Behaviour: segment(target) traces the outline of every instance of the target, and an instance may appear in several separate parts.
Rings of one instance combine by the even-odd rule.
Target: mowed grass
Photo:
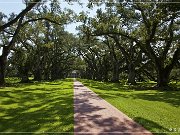
[[[144,90],[143,88],[138,86],[134,87],[130,87],[126,85],[119,84],[113,83],[107,83],[94,81],[90,80],[80,79],[81,82],[99,95],[114,106],[134,120],[145,127],[147,129],[154,133],[163,132],[176,132],[180,133],[180,91],[161,91],[148,89]],[[147,84],[149,86],[153,84]]]
[[[65,79],[51,82],[46,82],[25,84],[15,83],[17,82],[15,79],[14,84],[10,84],[10,87],[0,88],[0,132],[11,132],[9,133],[18,132],[32,132],[36,133],[41,132],[73,132],[73,79]]]

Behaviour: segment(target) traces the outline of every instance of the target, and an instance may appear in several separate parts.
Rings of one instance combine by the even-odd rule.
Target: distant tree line
[[[176,1],[170,1],[164,2],[159,0],[153,1],[141,2],[140,0],[119,2],[115,0],[107,0],[106,3],[99,2],[88,4],[92,9],[94,5],[104,5],[105,9],[100,8],[96,12],[96,16],[90,17],[83,11],[79,17],[79,19],[83,24],[79,28],[79,30],[82,40],[81,46],[79,48],[79,53],[84,59],[87,65],[86,72],[86,78],[106,81],[109,80],[113,82],[119,82],[120,79],[126,78],[128,83],[132,84],[136,84],[136,81],[152,80],[157,82],[157,87],[166,87],[171,79],[178,79],[180,68],[180,18],[180,10],[179,8],[180,4]]]

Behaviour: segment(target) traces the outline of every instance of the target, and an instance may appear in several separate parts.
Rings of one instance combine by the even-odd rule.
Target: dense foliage
[[[72,71],[76,71],[83,78],[105,81],[119,82],[119,80],[127,80],[128,83],[134,85],[138,81],[144,81],[151,80],[157,82],[157,87],[167,87],[170,80],[178,81],[180,66],[180,24],[180,16],[179,3],[165,3],[158,0],[149,2],[133,1],[124,2],[122,1],[118,2],[114,0],[107,0],[104,2],[98,1],[94,2],[90,1],[87,5],[90,9],[97,8],[96,15],[90,18],[86,12],[82,12],[77,15],[71,9],[61,9],[61,3],[56,0],[51,0],[47,4],[45,1],[35,0],[30,2],[26,0],[26,7],[22,12],[17,15],[13,13],[9,17],[0,12],[0,41],[2,53],[0,57],[0,85],[5,85],[5,76],[16,76],[20,77],[22,82],[29,82],[29,77],[33,76],[35,80],[53,80],[67,77],[71,75]],[[74,35],[64,30],[66,25],[74,22],[79,22],[82,24],[77,27],[78,35]]]

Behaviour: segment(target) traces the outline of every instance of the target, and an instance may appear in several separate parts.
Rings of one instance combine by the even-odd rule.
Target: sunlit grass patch
[[[34,83],[13,85],[10,87],[0,88],[0,132],[73,132],[73,81],[70,79],[64,79],[66,80],[61,80],[49,82]]]

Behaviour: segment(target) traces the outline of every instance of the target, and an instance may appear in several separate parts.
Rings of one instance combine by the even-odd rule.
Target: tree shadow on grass
[[[32,89],[27,87],[21,90],[15,89],[14,89],[6,91],[0,90],[0,94],[1,100],[0,98],[1,103],[0,112],[1,117],[0,118],[0,132],[72,132],[73,130],[73,96],[71,86],[70,89],[66,88],[61,91],[63,89],[53,88],[39,88],[35,89],[35,88]],[[30,88],[30,86],[32,85],[28,84]]]
[[[140,117],[135,117],[134,120],[136,121],[147,129],[153,131],[153,134],[156,135],[161,135],[159,134],[163,135],[161,134],[165,135],[168,134],[163,132],[169,132],[169,129],[165,128],[158,124],[153,121]],[[157,131],[158,128],[159,131]]]
[[[130,88],[119,83],[104,82],[101,82],[89,80],[84,80],[82,81],[84,85],[90,87],[103,90],[120,91],[118,90],[127,90]]]
[[[138,91],[150,90],[169,91],[180,91],[180,86],[178,85],[176,85],[170,84],[170,87],[164,87],[164,89],[159,89],[156,87],[154,86],[156,86],[156,82],[137,82],[136,85],[129,85],[123,82],[118,83],[106,82],[102,82],[90,80],[83,79],[82,82],[87,86],[94,88],[107,90],[120,91],[118,90],[124,91],[122,90],[129,91],[135,90]]]
[[[121,97],[125,98],[140,99],[150,101],[155,101],[167,103],[175,107],[179,107],[180,105],[180,91],[176,92],[178,91],[167,92],[169,91],[163,92],[152,92],[150,91],[142,93],[138,93],[134,92],[130,94],[122,94],[121,92],[117,93],[105,92],[106,91],[101,92],[98,88],[97,94],[98,94],[104,98],[106,99],[110,98],[109,99]]]
[[[173,105],[175,107],[179,107],[180,105],[180,91],[175,91],[169,92],[171,91],[164,91],[166,92],[162,92],[150,93],[152,92],[144,93],[137,93],[133,95],[133,98],[137,99],[141,99],[151,101],[157,101],[167,103]]]
[[[128,98],[140,99],[144,100],[153,101],[157,101],[167,103],[172,105],[176,107],[179,107],[180,105],[180,91],[166,91],[150,90],[147,86],[147,89],[143,89],[144,86],[142,87],[136,86],[136,90],[135,88],[134,90],[135,86],[131,87],[127,86],[122,86],[121,84],[115,83],[104,83],[90,80],[89,82],[88,80],[83,82],[86,86],[97,89],[99,92],[97,93],[101,95],[105,98],[113,98],[121,96],[121,97]],[[123,92],[129,92],[133,94],[123,94]],[[115,93],[109,91],[116,91]],[[99,91],[104,90],[101,92]],[[139,87],[139,89],[137,88]],[[108,92],[105,92],[106,91]],[[140,91],[142,92],[139,92]]]

